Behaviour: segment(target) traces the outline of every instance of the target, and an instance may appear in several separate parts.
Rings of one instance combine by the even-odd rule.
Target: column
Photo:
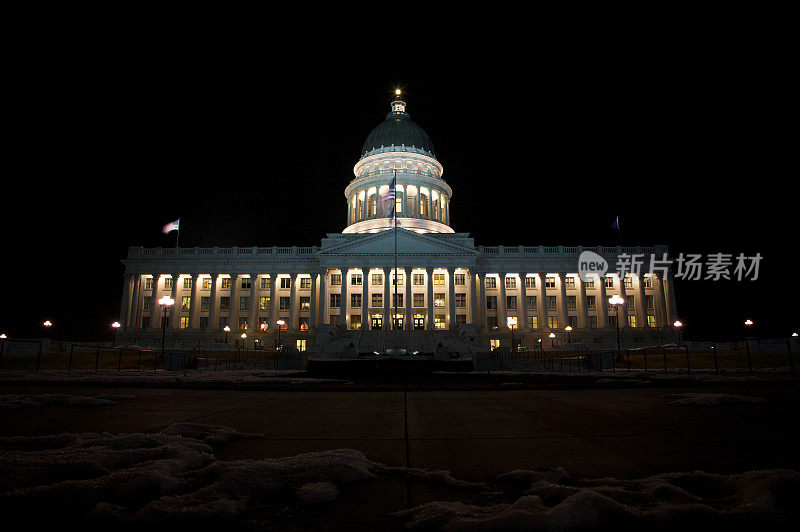
[[[559,325],[558,323],[559,330],[563,330],[568,324],[568,314],[566,298],[566,291],[565,282],[566,274],[563,272],[558,273],[559,295],[558,307]]]
[[[250,274],[251,285],[250,294],[250,308],[248,320],[248,335],[259,331],[258,324],[258,297],[259,293],[258,288],[258,274],[254,272]]]
[[[369,267],[362,267],[362,304],[361,308],[362,322],[362,330],[369,330],[367,323],[369,316],[368,310],[369,306],[368,298],[369,294]]]
[[[404,274],[405,290],[405,312],[404,323],[406,330],[413,330],[412,301],[412,282],[413,268],[404,268],[405,276]]]
[[[139,299],[141,280],[141,275],[137,273],[131,277],[133,277],[130,305],[127,317],[127,322],[121,322],[127,331],[127,329],[136,330],[139,328],[139,318],[140,306]]]
[[[498,294],[497,317],[498,327],[500,331],[508,331],[507,319],[506,296],[505,282],[506,272],[500,272],[498,275]]]
[[[620,296],[626,302],[618,308],[615,312],[618,317],[619,325],[621,329],[627,327],[627,295],[625,291],[624,282],[624,277],[617,277],[615,282],[618,282],[618,292]]]
[[[240,287],[238,274],[230,273],[231,285],[229,296],[230,300],[229,309],[229,324],[231,331],[229,338],[237,339],[239,334],[239,307]]]
[[[170,297],[174,300],[173,306],[171,310],[170,325],[173,330],[180,330],[181,304],[181,291],[182,287],[180,285],[181,281],[179,273],[171,273],[172,283],[172,289]]]
[[[277,291],[278,283],[277,272],[273,270],[270,274],[270,300],[269,321],[268,330],[275,332],[277,327],[278,327],[276,323],[279,318],[279,310]]]
[[[340,325],[347,329],[348,322],[347,318],[348,292],[348,271],[346,267],[342,266],[340,269],[341,273],[341,284],[340,307]]]
[[[219,278],[219,274],[215,272],[211,272],[211,279],[209,313],[209,329],[213,331],[219,331],[219,310],[217,290]]]
[[[667,273],[663,278],[666,305],[667,319],[666,325],[671,326],[677,319],[677,315],[674,285],[674,280],[671,273]]]
[[[324,324],[328,323],[327,317],[329,313],[327,309],[329,304],[328,286],[327,269],[325,268],[321,268],[319,273],[320,279],[320,285],[318,301],[319,324]]]
[[[667,312],[664,294],[664,284],[662,280],[662,275],[653,273],[654,285],[654,301],[656,313],[656,327],[663,327],[667,326],[666,320],[667,318]]]
[[[317,300],[317,274],[312,271],[311,278],[310,303],[309,312],[309,332],[313,332],[316,328]]]
[[[454,284],[455,267],[448,267],[447,270],[448,294],[449,316],[449,326],[450,330],[454,330],[457,328],[456,319],[455,292],[455,282]]]
[[[159,290],[160,274],[154,273],[152,276],[152,285],[150,305],[150,327],[155,330],[161,328],[161,324],[162,312],[158,304],[159,294]]]
[[[526,331],[531,330],[528,328],[527,309],[527,290],[526,286],[527,272],[524,271],[520,273],[520,283],[518,308],[520,309],[520,315],[519,315],[517,328],[522,331]]]
[[[383,329],[388,330],[392,328],[391,324],[392,324],[393,312],[390,287],[390,276],[391,268],[384,267],[382,270],[383,272],[383,285],[384,289],[383,302]]]
[[[608,297],[605,282],[605,276],[598,276],[600,293],[600,300],[597,307],[598,315],[598,329],[605,329],[608,324]]]
[[[546,273],[540,273],[538,279],[539,292],[538,299],[539,319],[540,323],[539,326],[540,330],[544,331],[548,329],[548,315],[547,296],[545,284],[546,278]]]
[[[130,274],[125,274],[123,277],[123,292],[120,309],[120,319],[119,323],[121,324],[123,331],[127,328],[129,315],[131,306],[131,298],[132,286],[134,282],[134,276]]]
[[[425,330],[434,330],[434,318],[433,295],[433,273],[434,269],[431,267],[426,267],[427,311],[426,325]]]
[[[299,275],[295,272],[291,273],[290,290],[289,315],[288,329],[291,331],[295,331],[299,330],[299,314],[298,295]]]
[[[578,309],[579,321],[578,325],[580,329],[589,330],[588,321],[588,310],[586,302],[587,298],[586,288],[584,279],[579,276],[576,277],[577,281],[580,285],[580,298],[578,304]]]
[[[199,325],[200,292],[201,284],[200,274],[194,274],[192,277],[192,282],[190,296],[189,326],[192,330],[197,330]]]
[[[481,327],[483,331],[488,332],[487,308],[486,293],[486,272],[479,272],[478,275],[481,288],[481,298],[480,302],[481,316]]]
[[[649,327],[647,320],[647,312],[645,306],[645,301],[644,276],[640,273],[637,277],[637,282],[635,308],[637,323],[637,327],[645,328]]]
[[[469,271],[470,295],[470,306],[471,316],[469,322],[477,326],[479,317],[477,312],[478,306],[478,292],[476,275],[472,267]]]

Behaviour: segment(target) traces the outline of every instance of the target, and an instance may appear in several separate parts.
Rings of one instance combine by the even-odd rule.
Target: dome
[[[386,119],[372,130],[368,136],[361,150],[361,159],[373,154],[396,151],[420,153],[435,158],[435,154],[432,143],[428,135],[421,127],[411,120],[410,116],[405,110],[405,102],[399,99],[392,101],[392,111],[386,115]]]

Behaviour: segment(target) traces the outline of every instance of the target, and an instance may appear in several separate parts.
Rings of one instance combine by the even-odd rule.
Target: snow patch
[[[66,394],[6,394],[0,396],[0,409],[14,409],[28,407],[61,406],[95,406],[116,405],[119,401],[134,399],[134,395],[111,395],[107,394],[87,397],[85,396]]]
[[[668,394],[661,397],[670,401],[669,405],[676,406],[716,406],[722,404],[749,403],[760,403],[767,400],[763,397],[716,393],[684,393],[682,394]]]

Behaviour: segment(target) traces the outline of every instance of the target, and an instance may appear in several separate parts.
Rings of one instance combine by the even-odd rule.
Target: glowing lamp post
[[[625,300],[620,296],[616,294],[609,299],[609,304],[614,306],[616,319],[615,320],[616,324],[617,344],[617,358],[621,357],[621,344],[619,328],[619,308],[624,304]]]
[[[568,343],[572,344],[571,343],[571,331],[573,330],[572,326],[568,325],[565,328],[565,330],[568,334]]]
[[[229,333],[231,329],[230,328],[227,324],[223,329],[224,333],[225,331],[225,336],[224,343],[226,343],[227,345],[228,331]]]
[[[281,330],[285,324],[285,320],[280,319],[276,321],[276,323],[278,331],[278,338],[277,341],[278,345],[277,347],[280,351],[282,347],[280,338]]]
[[[121,324],[117,321],[116,321],[112,323],[111,326],[114,332],[115,333],[118,331],[121,326]],[[116,337],[116,333],[115,335],[114,339],[114,343],[115,343]]]
[[[162,358],[164,357],[165,343],[165,336],[167,324],[167,312],[170,307],[174,304],[175,300],[170,297],[166,295],[159,299],[158,303],[162,306],[163,310],[162,323],[162,345],[161,352]]]
[[[555,348],[554,347],[554,340],[556,335],[552,332],[548,335],[551,340],[551,349]]]
[[[245,347],[245,341],[247,337],[246,333],[243,332],[240,336],[242,340],[242,347]]]
[[[682,344],[682,330],[683,324],[680,320],[676,320],[673,324],[674,329],[675,328],[679,335],[679,346],[683,345]]]

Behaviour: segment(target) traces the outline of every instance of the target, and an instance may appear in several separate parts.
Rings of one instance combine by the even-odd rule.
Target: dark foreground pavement
[[[576,478],[640,478],[660,473],[697,470],[727,474],[759,469],[800,469],[800,407],[800,383],[789,381],[770,383],[717,384],[713,389],[701,385],[677,389],[661,386],[596,389],[535,389],[343,391],[219,390],[152,388],[122,388],[3,385],[0,394],[130,395],[134,398],[103,406],[64,406],[0,408],[0,435],[5,437],[73,433],[155,433],[179,422],[221,425],[262,437],[232,440],[215,451],[218,460],[275,458],[331,449],[355,449],[363,452],[369,460],[391,466],[450,471],[455,478],[472,481],[490,481],[506,471],[563,468]],[[388,525],[377,517],[449,494],[427,484],[384,481],[365,487],[354,487],[347,503],[326,510],[325,522],[330,526],[339,519],[367,527]],[[755,397],[765,401],[721,403],[708,406],[678,406],[669,394],[708,393]],[[359,501],[370,506],[369,511],[356,510]]]

